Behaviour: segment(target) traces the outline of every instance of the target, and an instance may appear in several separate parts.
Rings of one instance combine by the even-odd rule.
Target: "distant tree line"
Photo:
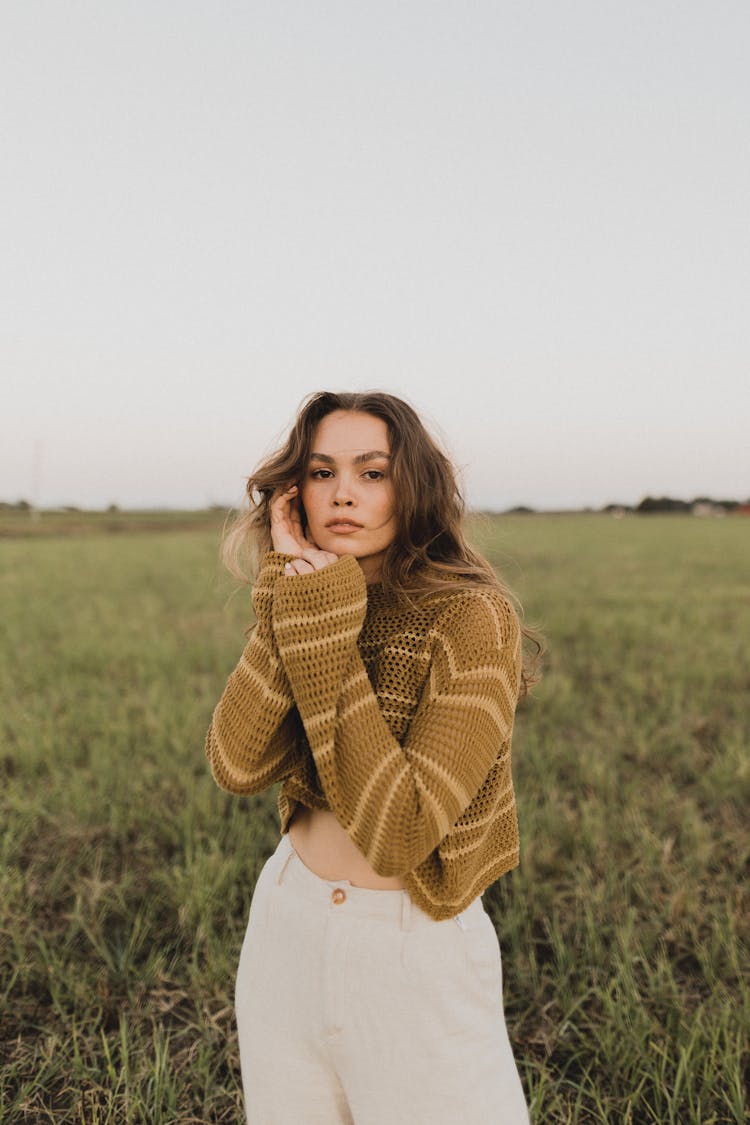
[[[0,511],[32,511],[34,507],[29,501],[22,499],[13,503],[0,501]],[[55,508],[56,511],[69,512],[79,512],[83,510],[79,507],[74,505],[66,505]],[[112,505],[107,511],[114,511],[119,510],[116,505]]]
[[[728,513],[737,509],[750,507],[750,499],[744,502],[730,499],[717,500],[709,497],[698,497],[689,501],[682,500],[670,497],[658,497],[645,496],[633,510],[638,513],[648,514],[654,512],[687,512],[694,513],[698,511],[722,510]],[[607,505],[608,509],[615,506]]]
[[[12,503],[13,502],[0,501],[0,511],[31,511],[34,507],[28,500],[22,499]],[[53,510],[72,513],[85,511],[81,507],[74,505],[64,505]],[[112,503],[106,509],[106,513],[116,513],[121,510],[118,504]]]
[[[750,497],[744,501],[729,499],[716,500],[709,497],[697,497],[692,500],[683,500],[665,496],[659,497],[646,496],[636,505],[610,503],[599,509],[588,507],[579,510],[587,512],[599,511],[611,514],[633,513],[638,514],[665,513],[680,513],[698,515],[708,515],[737,514],[750,515]],[[537,509],[524,505],[519,505],[505,510],[505,514],[524,514],[543,513],[545,509]]]
[[[698,515],[708,515],[735,514],[750,515],[750,497],[744,501],[728,499],[717,500],[707,497],[698,497],[689,501],[668,497],[657,497],[646,496],[635,506],[626,504],[610,503],[599,509],[588,507],[579,510],[587,512],[599,511],[611,514],[687,513]],[[24,498],[15,502],[0,501],[0,511],[32,511],[33,505]],[[504,514],[542,514],[550,509],[537,509],[524,505],[520,505],[504,510]],[[56,510],[68,512],[79,512],[84,510],[74,505],[66,505]],[[118,513],[121,509],[117,504],[111,503],[105,511],[110,514]],[[225,510],[225,506],[213,504],[207,510],[214,511]],[[493,510],[485,509],[488,514],[496,514]]]

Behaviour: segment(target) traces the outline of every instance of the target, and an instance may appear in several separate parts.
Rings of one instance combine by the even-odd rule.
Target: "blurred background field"
[[[241,1105],[232,998],[235,970],[255,878],[278,841],[277,787],[260,797],[232,798],[215,787],[202,751],[206,726],[252,620],[248,590],[235,590],[217,562],[223,512],[79,517],[53,527],[42,516],[31,536],[0,528],[2,744],[0,751],[0,1115],[3,1122],[237,1122]],[[521,866],[491,886],[483,898],[501,939],[507,1023],[535,1122],[739,1123],[747,1119],[748,925],[750,661],[750,521],[667,516],[614,518],[598,515],[474,517],[470,536],[503,575],[549,643],[545,679],[519,708],[513,746],[521,838]]]

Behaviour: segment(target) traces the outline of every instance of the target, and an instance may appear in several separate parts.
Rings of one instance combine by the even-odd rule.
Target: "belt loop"
[[[286,849],[288,853],[285,857],[275,879],[276,885],[281,884],[284,874],[288,865],[292,858],[296,856],[296,853],[291,842],[286,834],[281,839],[286,842]]]
[[[402,890],[401,930],[408,931],[411,929],[411,899],[407,890]]]

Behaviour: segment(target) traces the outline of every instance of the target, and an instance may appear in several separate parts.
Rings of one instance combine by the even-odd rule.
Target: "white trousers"
[[[358,888],[346,880],[324,880],[305,866],[284,834],[274,854],[267,860],[256,883],[238,969],[235,1000],[245,1104],[249,1125],[457,1125],[529,1125],[527,1105],[506,1030],[503,1008],[501,955],[497,934],[479,896],[458,916],[437,922],[418,907],[406,891]]]

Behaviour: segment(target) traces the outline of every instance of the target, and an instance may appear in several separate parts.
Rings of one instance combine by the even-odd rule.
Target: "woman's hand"
[[[288,574],[296,573],[301,574],[308,573],[338,561],[339,556],[334,553],[320,550],[312,538],[305,538],[302,526],[298,488],[295,484],[285,491],[277,491],[270,503],[272,548],[277,551],[297,556],[285,568]]]
[[[293,485],[285,491],[276,490],[270,502],[271,535],[273,547],[278,552],[296,555],[316,545],[306,539],[303,531],[297,485]]]

